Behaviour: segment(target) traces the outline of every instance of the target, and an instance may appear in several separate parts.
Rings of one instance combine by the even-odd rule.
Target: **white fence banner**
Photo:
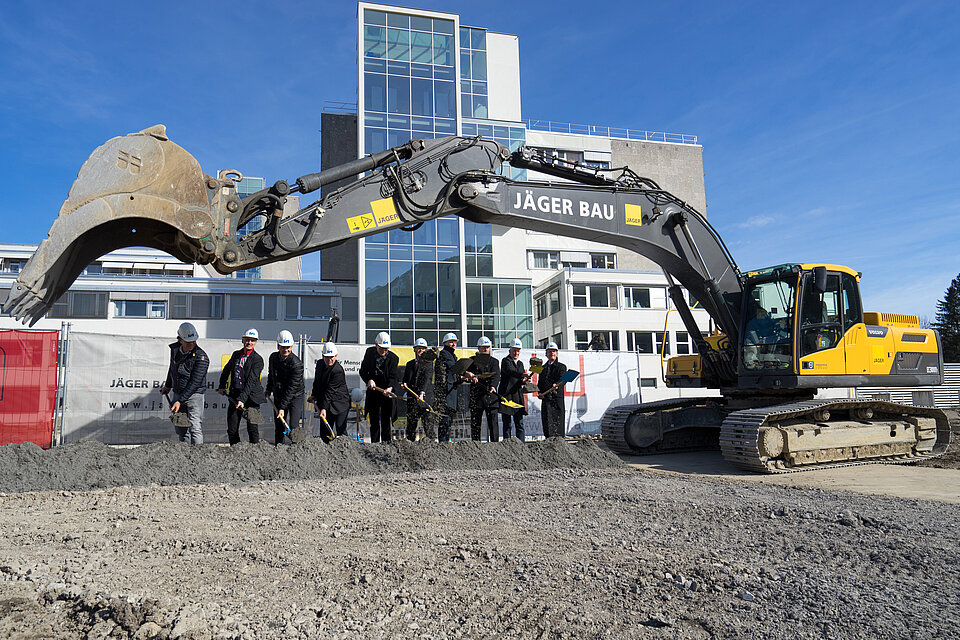
[[[95,439],[111,444],[140,444],[177,438],[169,416],[169,404],[159,392],[166,377],[169,364],[171,339],[82,333],[75,331],[71,333],[66,373],[63,428],[63,442],[71,442],[86,439]],[[215,393],[224,359],[241,346],[240,341],[218,340],[200,340],[199,344],[210,357],[205,396],[203,428],[205,442],[219,443],[226,442],[226,419],[227,399]],[[265,431],[261,426],[261,433],[272,433],[272,423]],[[240,428],[245,439],[245,424]]]
[[[72,332],[66,372],[63,442],[93,439],[112,444],[138,444],[176,438],[166,401],[158,392],[167,374],[170,338],[134,337]],[[642,388],[642,400],[646,402],[670,397],[712,395],[717,392],[693,389],[680,391],[666,388],[659,379],[659,358],[624,352],[560,351],[559,360],[581,375],[565,388],[566,434],[599,434],[602,415],[610,407],[638,402],[638,364],[647,383],[657,385]],[[232,352],[241,346],[238,340],[199,340],[211,361],[207,376],[203,432],[205,442],[226,443],[226,398],[216,394],[220,371]],[[339,359],[346,370],[348,388],[363,388],[359,367],[366,349],[366,345],[338,345]],[[310,395],[322,344],[307,343],[303,357],[306,396]],[[527,437],[542,437],[539,399],[532,393],[527,398],[528,415],[523,418]],[[460,410],[453,426],[453,439],[469,438],[470,431],[465,388],[460,399]],[[358,425],[366,441],[369,433],[366,422],[354,411],[349,422],[349,433],[356,438]],[[261,426],[261,437],[271,441],[273,434],[270,405],[261,408],[267,423]],[[265,363],[263,380],[266,384],[266,364],[275,347],[272,341],[261,341],[257,348]],[[394,348],[402,366],[414,357],[411,347]],[[310,406],[304,414],[305,425],[311,433],[315,420]],[[543,352],[526,350],[521,354],[526,365],[531,354],[543,357]],[[458,350],[458,357],[468,357],[476,352],[472,349]],[[494,356],[499,359],[507,355],[507,350],[494,350]],[[401,436],[404,423],[400,420],[394,435]],[[246,440],[245,425],[241,425],[241,437]],[[432,401],[432,388],[428,387],[427,396]],[[401,416],[405,408],[401,402],[398,408]]]

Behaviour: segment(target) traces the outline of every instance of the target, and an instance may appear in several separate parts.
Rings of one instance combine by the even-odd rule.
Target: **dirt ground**
[[[590,441],[369,445],[339,439],[332,447],[312,440],[297,446],[189,447],[173,442],[119,450],[88,442],[44,452],[29,445],[0,447],[0,638],[239,638],[960,638],[960,504],[768,483],[632,467]]]

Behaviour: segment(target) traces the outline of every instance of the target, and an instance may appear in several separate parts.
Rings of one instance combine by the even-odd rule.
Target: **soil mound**
[[[319,440],[308,440],[297,445],[276,447],[263,442],[256,445],[242,444],[232,447],[213,445],[189,446],[180,442],[165,441],[128,449],[113,448],[94,441],[86,441],[46,450],[32,444],[0,446],[0,492],[11,493],[54,490],[77,491],[125,486],[220,484],[243,485],[269,480],[291,481],[434,470],[501,470],[538,471],[561,468],[594,469],[624,466],[619,458],[588,440],[570,442],[560,439],[523,443],[516,439],[495,443],[462,442],[454,443],[410,442],[405,440],[376,444],[365,444],[340,437],[329,445]]]

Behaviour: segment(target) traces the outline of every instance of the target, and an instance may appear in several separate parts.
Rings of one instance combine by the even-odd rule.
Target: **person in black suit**
[[[221,372],[218,391],[222,395],[227,395],[230,400],[227,411],[227,431],[229,443],[233,445],[240,443],[239,428],[241,417],[245,417],[247,424],[247,430],[250,443],[255,444],[260,441],[259,426],[260,422],[255,418],[260,417],[259,405],[265,402],[264,390],[260,380],[264,364],[262,357],[254,350],[258,340],[258,331],[252,327],[246,331],[241,338],[243,347],[232,354],[230,359]],[[226,391],[229,383],[229,392]]]
[[[524,385],[530,377],[519,357],[523,345],[519,339],[515,339],[510,343],[509,354],[501,360],[501,374],[498,392],[503,399],[522,405],[520,408],[512,408],[501,405],[500,409],[503,425],[503,436],[505,440],[511,436],[511,421],[513,425],[515,435],[522,443],[525,438],[523,422],[523,416],[527,414],[523,393]]]
[[[315,403],[318,415],[326,420],[337,436],[346,435],[346,426],[350,405],[350,396],[346,381],[345,372],[341,363],[337,362],[338,350],[336,344],[332,342],[326,342],[323,347],[322,358],[317,364],[312,394],[307,401]]]
[[[544,438],[557,437],[565,436],[564,385],[562,379],[563,374],[567,371],[567,367],[558,360],[558,346],[552,342],[547,344],[546,349],[547,361],[543,364],[543,369],[539,375],[537,384],[541,401],[541,418]]]
[[[367,385],[365,409],[370,421],[371,442],[376,443],[382,441],[387,442],[391,441],[391,423],[393,411],[393,389],[399,385],[399,357],[390,351],[391,343],[389,334],[381,331],[376,338],[376,345],[369,347],[366,351],[359,370],[360,377]]]
[[[483,415],[486,414],[489,442],[497,442],[499,438],[499,425],[497,420],[499,400],[497,389],[501,376],[499,363],[490,353],[492,346],[491,340],[486,336],[480,336],[477,345],[477,352],[464,376],[464,381],[470,384],[470,402],[471,436],[474,441],[481,441]]]
[[[425,414],[422,404],[425,393],[425,388],[431,373],[429,363],[422,359],[423,354],[427,351],[428,346],[426,340],[418,337],[413,347],[415,357],[406,363],[404,369],[403,382],[406,393],[406,436],[409,441],[415,441],[419,421]],[[426,420],[424,420],[425,433],[426,435]]]
[[[452,423],[458,409],[458,393],[462,378],[456,374],[457,357],[455,352],[458,341],[457,334],[450,332],[443,336],[443,348],[436,359],[434,367],[434,408],[440,416],[438,422],[438,441],[442,443],[449,442]]]
[[[275,420],[275,445],[282,444],[288,424],[290,429],[299,428],[302,416],[304,388],[303,363],[293,351],[294,340],[290,331],[284,330],[277,335],[277,351],[269,355],[266,395],[274,394]]]

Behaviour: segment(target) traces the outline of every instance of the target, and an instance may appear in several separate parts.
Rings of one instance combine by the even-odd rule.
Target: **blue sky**
[[[404,5],[461,13],[461,24],[519,35],[524,118],[694,134],[703,146],[708,214],[743,269],[796,261],[846,264],[863,272],[862,289],[866,309],[934,316],[936,303],[960,268],[960,3],[944,1],[880,2],[506,2],[408,2]],[[320,114],[325,101],[356,102],[355,2],[266,2],[85,2],[7,3],[0,13],[0,174],[3,190],[4,241],[36,243],[44,237],[84,159],[107,138],[164,123],[171,138],[194,155],[209,174],[227,166],[269,179],[293,178],[319,168]]]

